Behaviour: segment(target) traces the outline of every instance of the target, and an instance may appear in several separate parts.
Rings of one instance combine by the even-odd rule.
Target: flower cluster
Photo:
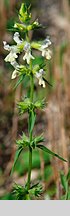
[[[21,22],[22,23],[15,23],[14,25],[15,31],[17,28],[17,30],[14,34],[13,39],[15,43],[15,45],[8,45],[6,41],[3,41],[4,47],[5,50],[9,51],[9,54],[6,56],[5,61],[8,62],[13,66],[14,70],[12,74],[12,79],[16,78],[19,74],[20,76],[20,70],[21,66],[19,65],[17,60],[20,53],[21,54],[22,52],[23,56],[23,61],[26,61],[26,66],[28,65],[30,68],[30,64],[35,58],[35,56],[33,56],[32,51],[34,49],[39,50],[37,51],[41,52],[41,55],[48,60],[52,59],[51,58],[51,49],[50,51],[49,47],[51,44],[51,42],[49,38],[46,38],[44,41],[30,42],[28,37],[22,39],[19,32],[23,30],[25,33],[25,31],[28,32],[33,29],[35,28],[39,28],[40,26],[40,25],[37,20],[31,23],[29,22],[31,18],[31,14],[30,14],[28,9],[26,8],[24,4],[22,4],[22,5],[19,12],[19,18]],[[45,75],[45,70],[44,72],[43,68],[38,68],[37,72],[36,69],[34,75],[38,80],[40,86],[41,84],[44,88],[45,86],[45,82],[43,78],[44,73]]]
[[[10,52],[5,59],[6,62],[10,62],[12,66],[13,66],[15,70],[13,71],[11,79],[12,77],[12,79],[16,78],[19,73],[20,65],[17,63],[16,59],[18,58],[18,54],[22,53],[21,52],[21,45],[22,47],[22,52],[24,53],[23,58],[24,62],[26,59],[26,62],[29,66],[31,59],[35,59],[35,56],[32,55],[32,48],[34,48],[40,51],[41,51],[43,57],[44,57],[49,60],[50,58],[51,60],[51,52],[49,48],[47,47],[51,45],[51,41],[48,38],[41,43],[42,42],[38,42],[38,44],[37,44],[38,46],[35,46],[35,42],[34,44],[32,43],[27,42],[29,41],[23,41],[25,40],[21,39],[20,38],[19,32],[15,32],[14,36],[13,37],[13,38],[16,43],[17,44],[12,46],[8,45],[5,41],[3,41],[4,47],[4,49]],[[41,86],[45,87],[45,81],[43,80],[43,76],[44,72],[43,68],[40,68],[39,71],[36,71],[35,76],[39,81],[39,85],[43,85]]]

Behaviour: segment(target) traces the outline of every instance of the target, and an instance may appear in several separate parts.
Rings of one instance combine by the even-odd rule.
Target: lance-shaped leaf
[[[21,139],[17,140],[16,142],[18,146],[18,148],[15,154],[14,164],[13,165],[11,173],[12,174],[14,170],[15,166],[20,155],[24,148],[24,147],[28,147],[30,143],[29,140],[29,139],[23,132],[23,136],[22,134]]]
[[[49,154],[50,154],[58,158],[63,161],[67,162],[68,161],[57,154],[53,152],[46,147],[42,145],[37,145],[38,148],[48,153]]]
[[[68,187],[67,177],[62,173],[60,174],[61,180],[61,182],[63,187],[66,192]]]
[[[14,88],[15,90],[18,86],[19,85],[20,85],[23,80],[25,76],[25,74],[23,75],[21,75],[16,83],[16,84]]]
[[[23,147],[21,145],[17,150],[15,154],[14,163],[11,171],[11,175],[12,175],[16,164],[19,157],[23,149]]]

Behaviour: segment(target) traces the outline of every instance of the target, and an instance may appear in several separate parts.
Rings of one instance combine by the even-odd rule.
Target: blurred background
[[[18,116],[18,111],[16,106],[17,102],[21,100],[22,93],[24,97],[26,92],[25,90],[27,85],[27,91],[29,91],[29,85],[26,79],[23,84],[19,85],[17,89],[14,90],[14,86],[17,80],[12,81],[11,78],[12,68],[9,64],[4,62],[4,60],[6,53],[3,47],[3,39],[9,43],[13,43],[13,32],[11,32],[12,27],[15,21],[18,20],[18,11],[22,2],[24,2],[31,5],[32,18],[34,21],[37,17],[39,21],[46,28],[42,29],[31,31],[30,38],[34,40],[44,39],[45,37],[49,35],[52,42],[52,57],[51,62],[47,61],[47,77],[48,81],[52,84],[52,87],[48,86],[44,89],[40,88],[42,87],[35,86],[35,93],[38,98],[43,98],[43,94],[48,103],[44,111],[37,111],[36,125],[35,126],[34,134],[41,134],[44,130],[44,135],[46,139],[46,145],[53,151],[59,154],[63,157],[68,160],[67,164],[55,158],[51,158],[48,154],[40,152],[34,151],[33,154],[32,177],[32,182],[42,181],[44,192],[41,199],[51,199],[55,200],[60,198],[64,193],[61,183],[60,176],[60,171],[63,171],[66,176],[69,169],[70,161],[70,148],[69,144],[70,138],[70,0],[34,0],[27,0],[23,1],[19,0],[0,0],[0,199],[13,199],[11,192],[12,190],[13,182],[17,182],[19,184],[24,184],[27,178],[28,166],[28,152],[26,149],[19,159],[17,163],[12,177],[10,177],[10,173],[12,165],[14,160],[14,156],[16,149],[15,140],[22,134],[22,130],[27,133],[27,113],[22,116]],[[40,61],[40,59],[37,60]]]

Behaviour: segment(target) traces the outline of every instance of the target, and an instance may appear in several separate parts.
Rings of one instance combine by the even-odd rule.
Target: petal
[[[23,55],[23,60],[26,60],[27,58],[27,53],[25,53],[24,57]]]
[[[35,59],[34,58],[31,54],[30,52],[26,52],[24,56],[23,55],[23,60],[26,60],[27,62],[27,64],[29,64],[31,59]]]
[[[43,75],[44,74],[44,70],[42,69],[39,70],[40,75]]]
[[[47,50],[46,53],[46,59],[50,60],[51,58],[51,54],[52,54],[50,50]]]
[[[14,41],[18,44],[21,44],[22,42],[23,41],[19,39],[21,38],[18,37],[20,37],[19,32],[15,32],[14,37],[13,36]]]
[[[11,62],[11,65],[15,68],[19,67],[19,64],[14,60],[15,61]]]
[[[26,42],[25,46],[24,47],[24,51],[26,51],[26,52],[30,50],[30,43]]]
[[[12,75],[11,79],[15,79],[17,75],[18,71],[16,70],[14,70],[12,74]]]
[[[11,52],[6,56],[5,61],[8,62],[12,62],[16,59],[15,58],[19,57],[15,54],[17,53],[13,53]]]
[[[42,51],[42,56],[45,57],[46,51],[44,48]]]
[[[45,82],[42,78],[40,79],[39,80],[39,85],[43,85],[43,88],[45,88]]]
[[[35,76],[38,80],[41,76],[39,72],[36,72]]]
[[[5,40],[4,42],[3,40],[4,49],[10,51],[10,47]]]

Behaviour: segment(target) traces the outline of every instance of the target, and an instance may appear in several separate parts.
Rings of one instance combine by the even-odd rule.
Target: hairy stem
[[[29,164],[28,177],[28,190],[30,188],[30,184],[31,176],[32,162],[32,149],[29,145]],[[33,94],[34,86],[33,79],[33,75],[31,75],[31,92],[30,97],[32,103],[33,100]],[[32,140],[32,130],[30,133],[30,144]]]

